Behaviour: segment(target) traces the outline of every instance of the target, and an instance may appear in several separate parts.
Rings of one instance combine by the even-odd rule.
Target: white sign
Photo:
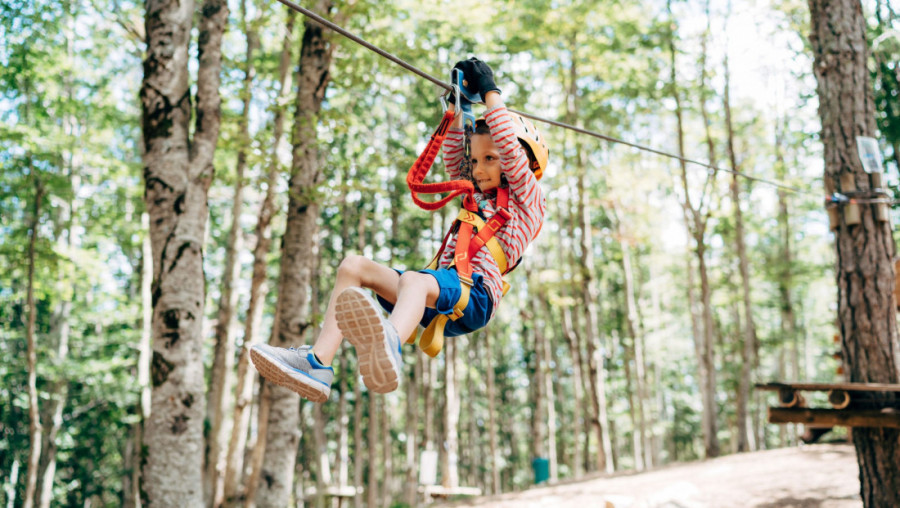
[[[869,137],[859,136],[856,138],[858,150],[860,160],[866,173],[883,173],[883,160],[881,152],[876,139]]]
[[[431,450],[423,450],[420,455],[419,476],[419,483],[423,485],[436,485],[437,481],[437,472],[438,452]]]

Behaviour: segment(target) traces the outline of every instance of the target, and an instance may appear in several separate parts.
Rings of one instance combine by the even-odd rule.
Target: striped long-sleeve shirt
[[[545,216],[546,200],[535,176],[529,167],[528,156],[518,140],[512,125],[513,119],[503,105],[487,110],[485,120],[491,132],[491,136],[500,153],[501,171],[509,185],[509,210],[512,216],[495,235],[507,257],[509,267],[515,266],[526,248],[538,234]],[[472,272],[482,274],[485,286],[491,296],[496,310],[502,297],[502,275],[496,262],[484,246],[471,261]],[[460,165],[464,156],[464,131],[451,127],[443,144],[444,163],[452,180],[461,178]],[[496,191],[481,193],[476,190],[475,197],[485,217],[489,218],[495,213],[497,205]],[[453,260],[457,238],[454,234],[439,260],[439,267],[449,267]]]

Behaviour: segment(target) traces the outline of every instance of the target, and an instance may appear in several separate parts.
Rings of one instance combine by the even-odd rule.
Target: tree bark
[[[42,454],[39,470],[39,486],[37,492],[37,507],[49,508],[53,497],[53,484],[56,470],[58,445],[56,439],[63,422],[63,412],[68,392],[68,380],[64,374],[57,374],[58,378],[49,383],[48,398],[42,419],[46,425],[43,433]],[[71,301],[65,300],[60,303],[53,316],[51,335],[55,341],[55,355],[52,360],[56,367],[56,371],[61,373],[66,371],[61,367],[68,355],[70,328],[69,322],[72,306]],[[65,218],[64,218],[68,248],[72,247],[72,220],[75,204],[70,200],[68,204]],[[73,176],[70,168],[70,176],[73,191],[76,195],[79,188],[77,177]],[[65,285],[64,275],[60,274],[59,285]]]
[[[588,449],[589,437],[588,428],[582,423],[587,421],[583,412],[584,402],[584,395],[587,391],[583,369],[581,346],[577,329],[573,321],[573,304],[560,308],[562,333],[567,345],[572,363],[573,394],[572,417],[572,428],[570,432],[573,443],[571,454],[573,477],[580,477],[586,466],[584,450]],[[560,266],[567,264],[571,273],[577,273],[575,257],[575,249],[571,247],[564,253],[563,241],[558,243]],[[575,244],[575,223],[570,210],[563,211],[561,204],[558,216],[566,219],[568,236],[570,243]],[[573,302],[577,295],[570,295],[570,286],[566,285],[562,289],[562,295],[564,299],[573,296]]]
[[[35,198],[28,251],[28,283],[26,301],[28,312],[28,318],[26,330],[27,352],[27,366],[28,372],[27,391],[29,403],[29,450],[27,462],[26,487],[23,499],[23,507],[30,508],[34,505],[38,480],[38,471],[42,442],[42,426],[39,413],[36,368],[36,347],[35,338],[36,316],[37,309],[34,298],[34,280],[36,257],[35,253],[39,227],[42,203],[45,192],[42,181],[38,175],[35,179]]]
[[[488,468],[491,473],[490,480],[490,493],[495,495],[501,493],[500,474],[498,447],[498,432],[496,418],[496,391],[494,365],[492,359],[491,338],[492,334],[488,329],[483,333],[484,341],[484,360],[483,364],[486,371],[487,397],[489,418],[488,425],[490,455],[490,459]]]
[[[545,394],[546,403],[547,433],[547,452],[549,463],[550,482],[554,483],[558,481],[559,476],[557,446],[557,432],[556,423],[557,419],[555,394],[553,390],[554,383],[553,378],[553,370],[551,369],[552,355],[550,342],[540,329],[536,329],[537,333],[541,340],[542,348],[542,368],[544,372],[542,379],[544,385],[543,389]]]
[[[378,506],[378,465],[379,461],[377,452],[379,440],[378,438],[379,422],[378,414],[380,398],[375,396],[374,392],[368,390],[368,411],[367,444],[368,480],[367,495],[367,504],[370,508]]]
[[[225,501],[230,504],[237,501],[240,495],[241,479],[250,412],[250,407],[256,376],[255,371],[249,368],[249,352],[257,340],[267,288],[267,257],[271,248],[271,222],[275,212],[275,190],[281,165],[278,155],[283,136],[285,109],[284,103],[289,96],[290,86],[289,72],[293,41],[293,32],[296,16],[295,10],[287,9],[287,18],[285,23],[281,54],[279,62],[277,103],[273,121],[273,144],[270,151],[268,171],[265,180],[266,192],[258,213],[255,235],[254,257],[248,307],[244,329],[244,340],[238,362],[235,392],[236,397],[233,418],[233,426],[228,451],[224,482]]]
[[[613,467],[611,441],[609,437],[606,401],[606,375],[603,364],[602,353],[596,346],[599,341],[597,321],[598,317],[597,303],[598,291],[594,274],[594,268],[590,217],[586,202],[585,174],[587,170],[583,153],[576,148],[576,162],[578,202],[578,224],[581,229],[580,243],[582,292],[581,297],[584,304],[585,326],[585,336],[588,353],[588,365],[590,376],[590,397],[593,409],[593,418],[592,425],[598,441],[598,455],[596,461],[596,468],[601,471],[612,472]],[[577,118],[577,68],[574,58],[569,69],[570,78],[567,99],[567,117],[573,125]],[[574,47],[577,42],[573,36],[571,43]]]
[[[242,27],[246,41],[243,86],[241,93],[242,111],[238,121],[238,149],[236,167],[236,177],[231,212],[232,221],[226,245],[225,260],[215,331],[216,336],[207,405],[207,416],[210,426],[206,449],[205,492],[208,507],[220,507],[224,501],[224,478],[228,451],[224,446],[228,432],[225,414],[232,402],[231,388],[234,365],[234,337],[232,330],[238,294],[233,288],[240,275],[240,265],[237,258],[242,246],[242,231],[240,221],[243,208],[243,197],[244,175],[247,164],[247,153],[250,142],[249,128],[250,106],[255,69],[253,61],[257,41],[253,24],[247,20],[246,0],[241,0],[240,5]]]
[[[626,357],[624,363],[628,387],[630,411],[633,427],[633,434],[632,438],[635,469],[642,470],[649,466],[646,423],[645,418],[645,403],[646,399],[645,388],[645,371],[643,349],[643,338],[641,337],[636,299],[635,295],[636,291],[632,269],[632,260],[629,240],[615,204],[611,204],[610,211],[619,245],[622,252],[623,285],[625,318],[625,331],[630,343],[626,348]],[[632,377],[629,364],[634,361],[634,390],[632,393],[631,384]]]
[[[457,364],[457,353],[458,345],[457,341],[449,340],[445,346],[445,382],[444,386],[445,408],[443,415],[443,439],[445,452],[442,456],[441,468],[442,472],[442,485],[447,488],[459,487],[458,458],[459,451],[458,426],[460,411],[460,400],[458,387]]]
[[[794,286],[793,279],[791,240],[793,233],[791,226],[787,192],[783,189],[778,189],[778,211],[777,220],[780,233],[780,245],[778,287],[780,315],[780,330],[782,338],[779,367],[784,374],[784,351],[788,344],[792,344],[792,349],[796,354],[798,341],[796,316],[791,291]],[[784,157],[784,135],[786,127],[784,119],[781,119],[776,129],[775,151],[776,165],[776,176],[779,181],[784,181],[787,175]],[[798,365],[796,370],[792,373],[794,381],[800,381]],[[754,349],[752,357],[758,362],[758,350]],[[787,430],[785,425],[781,425],[779,429]],[[757,436],[757,443],[764,442]],[[754,346],[758,349],[758,342]]]
[[[859,0],[809,0],[811,19],[810,43],[814,54],[814,72],[817,82],[824,154],[826,185],[842,193],[864,192],[878,186],[871,175],[864,172],[856,147],[856,136],[876,136],[873,97],[867,65],[866,23]],[[895,302],[893,297],[895,248],[890,222],[877,219],[877,205],[861,204],[857,218],[839,212],[835,239],[838,315],[843,355],[850,382],[898,383],[897,357],[898,339]],[[853,439],[860,468],[861,496],[866,507],[900,506],[900,430],[880,428],[854,428]],[[877,399],[884,402],[895,401],[895,395],[882,394]]]
[[[719,455],[719,445],[717,434],[715,391],[716,390],[710,288],[705,256],[705,232],[709,216],[709,207],[706,203],[707,212],[703,212],[707,189],[715,172],[708,175],[700,201],[696,208],[692,204],[687,176],[686,162],[680,160],[680,174],[683,193],[681,204],[689,234],[695,243],[693,252],[698,262],[698,272],[700,277],[702,324],[701,330],[695,330],[695,349],[698,361],[699,381],[703,406],[703,433],[705,457],[714,457]],[[670,82],[671,92],[675,102],[675,111],[677,123],[678,154],[684,158],[684,140],[683,111],[677,82],[675,37],[673,20],[673,32],[668,36],[670,63]],[[672,18],[671,2],[667,1],[667,12]],[[688,291],[691,298],[693,289],[692,284]],[[694,322],[695,329],[698,324]]]
[[[305,26],[299,61],[298,84],[292,141],[293,146],[287,224],[282,243],[282,255],[275,323],[270,342],[279,348],[302,344],[313,322],[310,305],[310,292],[318,210],[315,191],[321,181],[316,128],[320,109],[330,77],[329,70],[334,47],[325,35],[323,26],[307,19]],[[268,385],[264,403],[268,406],[267,414],[259,414],[269,422],[264,442],[265,452],[260,478],[266,480],[257,484],[256,503],[260,506],[286,506],[291,492],[298,439],[299,403],[295,394],[284,387]],[[319,0],[315,7],[316,12],[327,13],[332,7],[331,0]]]
[[[221,68],[221,42],[228,13],[227,4],[222,0],[204,0],[200,18],[196,96],[196,118],[193,137],[188,133],[191,113],[188,61],[194,1],[148,0],[146,7],[147,46],[141,97],[143,115],[145,200],[150,219],[150,234],[153,251],[153,309],[152,412],[146,424],[145,441],[147,455],[144,467],[144,493],[148,502],[154,505],[202,505],[203,418],[205,414],[202,322],[204,313],[205,281],[203,270],[203,244],[208,213],[207,196],[214,172],[213,159],[220,123],[219,73]]]
[[[750,441],[748,409],[750,398],[751,378],[757,339],[751,299],[749,264],[746,250],[738,171],[740,170],[734,146],[734,133],[730,100],[730,70],[727,50],[724,61],[724,89],[723,102],[726,126],[728,155],[733,174],[730,188],[732,197],[735,226],[735,247],[738,257],[739,269],[741,278],[743,311],[744,315],[743,339],[740,343],[741,366],[736,405],[737,433],[737,452],[751,451]]]

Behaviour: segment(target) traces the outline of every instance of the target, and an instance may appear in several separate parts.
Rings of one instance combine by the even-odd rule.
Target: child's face
[[[500,186],[501,182],[501,168],[499,150],[489,135],[483,134],[472,135],[470,142],[472,175],[476,181],[481,192],[486,192]]]

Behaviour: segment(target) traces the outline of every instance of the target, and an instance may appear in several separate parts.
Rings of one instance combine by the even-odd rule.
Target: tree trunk
[[[142,447],[145,425],[151,413],[152,401],[152,391],[150,381],[152,350],[152,321],[153,311],[152,298],[153,276],[153,258],[151,242],[149,235],[145,235],[142,244],[141,271],[141,299],[142,305],[141,336],[138,348],[137,375],[140,393],[139,408],[140,421],[134,425],[133,437],[135,450],[140,451]],[[135,453],[138,458],[132,474],[132,492],[125,494],[135,508],[141,508],[142,504],[141,496],[143,480],[140,464],[140,453]],[[149,231],[149,214],[143,212],[141,216],[143,231]]]
[[[362,459],[366,450],[366,444],[363,440],[362,430],[363,426],[363,395],[360,384],[358,378],[354,384],[354,440],[355,448],[354,452],[356,459],[354,462],[354,485],[358,493],[354,498],[354,507],[361,508],[363,504],[363,500],[362,491],[364,490],[363,475],[363,466],[364,462]]]
[[[780,330],[782,339],[780,347],[783,352],[788,343],[792,345],[792,356],[796,357],[798,337],[796,317],[791,292],[794,285],[792,278],[792,264],[793,254],[791,250],[791,239],[794,233],[791,228],[790,216],[787,193],[784,189],[778,189],[778,211],[777,220],[780,233],[780,246],[778,286],[780,317]],[[783,151],[785,123],[782,119],[776,129],[775,151],[776,165],[776,175],[778,180],[783,181],[786,177],[786,167]],[[792,380],[799,381],[799,365],[792,374]],[[782,351],[779,366],[784,373],[784,363]],[[758,362],[758,350],[754,349],[752,357]],[[786,430],[784,424],[779,427]],[[757,437],[757,443],[761,442]]]
[[[51,336],[55,341],[55,358],[53,358],[58,378],[49,383],[48,400],[42,419],[47,427],[44,431],[41,451],[43,456],[39,468],[39,484],[37,492],[37,505],[42,508],[49,508],[53,495],[52,491],[57,462],[57,436],[62,424],[63,412],[68,391],[68,378],[63,374],[67,370],[59,368],[68,356],[68,350],[72,304],[71,299],[63,299],[53,315]],[[63,113],[62,121],[69,146],[65,149],[62,157],[67,169],[67,175],[72,193],[58,217],[58,226],[66,232],[64,249],[73,247],[73,226],[76,214],[75,198],[80,190],[80,181],[81,157],[76,149],[78,121],[72,112]],[[65,20],[66,60],[70,65],[74,59],[74,44],[75,16],[66,13]],[[65,75],[62,79],[67,99],[74,101],[73,75]],[[58,283],[61,288],[68,284],[64,271],[59,270]]]
[[[595,282],[590,218],[586,202],[585,172],[587,171],[583,153],[576,147],[576,166],[578,185],[578,224],[581,229],[580,243],[582,292],[581,297],[584,304],[585,326],[585,335],[588,352],[588,363],[590,375],[590,397],[593,409],[593,428],[598,440],[597,470],[612,472],[613,464],[611,457],[611,441],[607,432],[605,372],[602,359],[602,352],[598,351],[597,302],[598,289]],[[569,91],[567,97],[567,117],[572,124],[577,120],[577,67],[573,59],[570,69]],[[573,38],[572,45],[577,42]]]
[[[246,0],[241,0],[241,23],[246,39],[246,49],[243,88],[241,92],[242,112],[238,122],[238,148],[234,189],[231,213],[232,221],[227,241],[223,274],[215,331],[216,338],[208,394],[207,417],[210,423],[207,447],[205,478],[205,494],[208,506],[219,507],[224,501],[224,480],[227,452],[224,445],[228,431],[225,413],[231,404],[232,396],[231,386],[234,364],[234,337],[232,329],[238,294],[233,288],[240,275],[240,264],[237,259],[242,243],[241,217],[243,206],[244,175],[247,164],[247,153],[250,142],[249,130],[250,102],[255,71],[253,61],[255,48],[257,44],[255,31],[247,19]]]
[[[208,213],[207,196],[214,172],[213,159],[220,123],[219,73],[221,68],[221,41],[228,13],[227,4],[222,0],[205,0],[200,18],[196,94],[196,121],[192,139],[189,126],[192,111],[189,82],[188,58],[194,6],[194,1],[148,0],[146,7],[147,46],[141,97],[143,115],[145,200],[150,219],[150,234],[153,251],[153,309],[152,412],[146,424],[145,441],[147,455],[144,467],[144,493],[148,502],[155,505],[202,505],[203,420],[205,415],[202,321],[204,316],[205,280],[203,269],[203,244]]]
[[[684,193],[681,204],[683,209],[686,227],[695,243],[693,251],[697,259],[701,288],[702,328],[694,321],[694,339],[698,362],[699,380],[703,410],[702,421],[705,457],[716,457],[719,453],[719,445],[717,435],[715,392],[716,387],[715,376],[710,289],[705,257],[705,232],[709,214],[703,212],[706,195],[713,173],[709,175],[698,205],[694,208],[690,196],[690,188],[688,183],[686,163],[681,159],[680,164],[681,185]],[[670,63],[670,85],[675,107],[679,155],[684,158],[684,138],[683,113],[680,94],[677,82],[675,37],[673,20],[673,32],[668,36]],[[667,12],[672,18],[671,2],[667,1]],[[689,297],[692,297],[693,285],[689,286]],[[696,318],[692,310],[692,320]],[[689,279],[692,274],[689,266]]]
[[[471,486],[478,486],[480,479],[476,473],[477,466],[484,463],[480,435],[477,428],[480,417],[475,405],[477,389],[476,371],[470,367],[476,364],[478,352],[473,343],[481,338],[477,335],[473,334],[465,337],[466,342],[465,381],[465,390],[468,395],[465,399],[466,408],[463,414],[466,418],[467,425],[466,442],[462,449],[465,454],[462,459],[466,470],[465,484]],[[484,485],[479,486],[484,490]]]
[[[405,474],[404,502],[409,506],[415,506],[417,497],[417,474],[418,464],[417,453],[421,444],[418,433],[419,399],[419,386],[422,381],[422,361],[415,361],[414,366],[410,371],[406,388],[406,425]]]
[[[48,400],[44,410],[45,427],[41,449],[43,457],[40,462],[39,473],[39,487],[37,491],[37,506],[44,508],[49,508],[53,497],[52,488],[55,475],[57,460],[57,436],[63,422],[63,412],[68,391],[68,381],[63,374],[58,374],[60,378],[53,380],[48,391]],[[60,368],[68,355],[68,349],[70,330],[71,301],[62,301],[54,314],[51,334],[56,340],[53,362],[61,373],[66,371]],[[73,205],[71,200],[68,207],[67,239],[68,247],[72,247],[72,227]],[[75,182],[78,177],[74,177],[72,189],[77,193],[79,187]],[[65,284],[61,274],[59,283]]]
[[[287,224],[282,243],[282,255],[275,323],[270,343],[281,348],[302,344],[313,324],[310,302],[310,289],[318,213],[315,190],[321,182],[316,128],[318,116],[330,76],[329,69],[334,47],[325,36],[323,27],[310,20],[306,20],[299,61],[298,84],[292,142],[293,146]],[[264,462],[260,473],[265,482],[257,483],[256,502],[259,506],[285,506],[290,495],[298,440],[299,403],[295,394],[286,388],[268,385],[267,397],[268,415],[260,411],[260,417],[269,421],[264,443],[265,449]],[[329,0],[320,0],[316,5],[315,12],[328,13],[333,3]]]
[[[531,298],[527,308],[522,310],[520,314],[522,325],[522,334],[523,338],[527,337],[530,329],[534,343],[525,346],[526,352],[529,346],[533,346],[533,370],[531,385],[533,403],[531,432],[533,459],[546,458],[546,428],[543,420],[545,412],[544,373],[543,364],[547,361],[543,358],[544,350],[536,312],[537,299]],[[529,267],[525,271],[528,284],[528,293],[534,295],[541,294],[536,287],[536,281]]]
[[[838,293],[838,316],[844,360],[851,382],[898,383],[896,305],[892,292],[894,281],[893,258],[895,251],[890,222],[878,220],[876,204],[840,208],[836,233],[836,270]],[[844,193],[863,192],[882,185],[872,181],[877,175],[864,173],[856,147],[856,136],[875,136],[874,107],[867,66],[866,23],[859,0],[809,0],[811,16],[811,32],[809,37],[814,55],[814,73],[817,80],[827,188]],[[861,496],[866,507],[900,506],[900,430],[880,428],[855,428],[852,433],[860,470]],[[876,399],[883,402],[896,401],[892,394],[882,394]]]
[[[459,487],[458,456],[459,441],[458,436],[458,425],[460,413],[460,400],[458,387],[457,364],[457,353],[458,345],[457,341],[449,340],[445,346],[445,378],[444,389],[445,401],[443,433],[444,451],[441,464],[442,476],[442,485],[447,488]]]
[[[750,397],[751,373],[754,360],[755,345],[757,340],[750,293],[750,284],[749,265],[746,251],[740,193],[737,158],[734,147],[734,133],[730,101],[730,71],[727,50],[724,61],[724,90],[723,103],[726,123],[728,155],[732,170],[731,193],[734,210],[736,252],[738,257],[742,288],[742,297],[744,317],[743,338],[740,349],[741,359],[741,366],[737,398],[736,416],[737,422],[737,452],[751,451],[750,442],[748,408]]]
[[[647,453],[647,432],[645,418],[645,370],[643,354],[643,339],[639,331],[638,317],[633,274],[630,245],[621,221],[616,210],[612,208],[620,247],[622,251],[623,289],[625,300],[625,315],[626,331],[630,344],[630,350],[635,368],[634,375],[635,393],[631,404],[633,415],[633,451],[636,470],[642,470],[650,465],[645,461]],[[629,360],[626,358],[626,367]]]
[[[36,367],[36,350],[35,337],[36,315],[37,310],[34,298],[34,280],[36,257],[35,250],[40,222],[41,209],[45,191],[42,183],[39,177],[35,177],[35,191],[34,213],[30,229],[30,236],[28,252],[28,281],[26,306],[28,310],[28,318],[26,331],[27,353],[29,416],[29,450],[27,462],[26,485],[25,493],[23,497],[23,507],[30,508],[34,505],[38,480],[38,471],[42,442],[42,427],[38,403]]]
[[[490,493],[496,495],[501,493],[500,474],[500,458],[498,452],[498,431],[496,417],[496,397],[495,374],[492,358],[491,332],[487,330],[483,333],[484,341],[484,358],[483,365],[487,375],[486,384],[489,419],[488,426],[490,453],[490,460],[488,464],[488,469],[491,473],[490,480]]]
[[[546,401],[547,433],[547,457],[549,461],[549,480],[553,483],[557,482],[559,477],[557,446],[557,432],[556,423],[557,419],[555,394],[553,390],[554,384],[551,366],[552,356],[550,342],[544,335],[542,331],[538,329],[537,333],[541,340],[542,347],[543,369],[544,373],[542,377]]]
[[[379,462],[377,452],[379,420],[378,415],[380,398],[375,396],[375,392],[367,391],[368,399],[368,405],[367,450],[368,476],[367,499],[367,504],[370,508],[378,506],[378,464]]]
[[[240,494],[241,480],[251,402],[256,376],[255,371],[249,368],[249,351],[256,342],[266,295],[267,259],[271,246],[271,221],[276,210],[274,201],[280,163],[278,155],[283,136],[285,108],[282,104],[287,99],[290,88],[289,72],[293,41],[293,31],[296,15],[295,11],[288,9],[279,64],[277,103],[273,121],[273,144],[271,149],[268,170],[265,181],[266,192],[258,214],[255,235],[254,257],[248,307],[244,330],[244,339],[237,367],[236,396],[231,437],[229,444],[224,482],[224,496],[229,504],[236,502]]]
[[[583,413],[584,403],[584,395],[587,391],[584,375],[580,339],[573,318],[573,305],[568,305],[560,309],[562,333],[567,345],[572,364],[573,395],[572,414],[572,428],[570,432],[573,443],[571,454],[572,460],[573,476],[579,478],[587,465],[583,459],[589,443],[589,433],[583,430],[583,422],[587,421]],[[561,265],[567,264],[571,273],[577,273],[574,247],[567,249],[567,254],[563,253],[563,245],[560,241],[559,246],[560,251],[559,256]],[[568,210],[564,213],[560,206],[559,217],[567,219],[567,228],[569,240],[575,243],[575,222]],[[562,289],[563,298],[569,297],[570,287],[565,285]]]

